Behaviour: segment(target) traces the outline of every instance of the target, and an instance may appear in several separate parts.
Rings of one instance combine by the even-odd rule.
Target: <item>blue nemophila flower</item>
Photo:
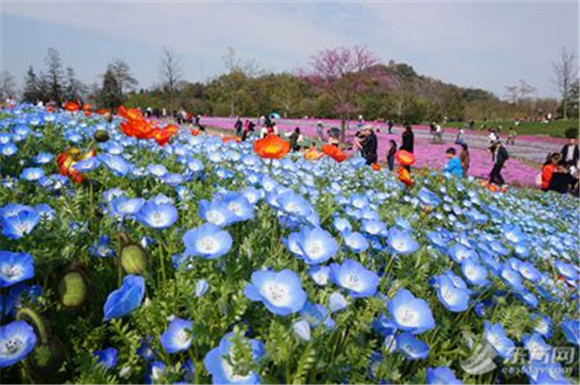
[[[117,363],[117,359],[118,353],[117,349],[113,348],[107,348],[102,350],[96,350],[93,354],[94,357],[97,357],[97,365],[99,365],[106,369],[110,369],[115,367]]]
[[[6,157],[10,157],[18,152],[18,147],[12,143],[8,143],[6,144],[0,145],[0,154]]]
[[[32,208],[26,206],[19,210],[16,214],[12,215],[5,214],[0,218],[0,222],[2,229],[2,234],[12,239],[19,239],[31,232],[40,221],[40,215]]]
[[[210,223],[214,224],[218,226],[226,226],[230,224],[235,222],[235,216],[229,209],[226,202],[221,200],[215,200],[215,199],[210,202],[206,200],[199,200],[199,216]]]
[[[314,304],[307,301],[303,307],[300,312],[301,315],[311,326],[316,327],[323,323],[327,330],[332,330],[335,326],[335,322],[328,313],[327,309],[323,305],[319,304]]]
[[[209,288],[209,285],[206,279],[201,279],[196,282],[195,293],[196,297],[200,297],[205,295]]]
[[[147,171],[150,175],[161,178],[162,177],[168,172],[167,168],[164,165],[160,164],[149,164],[147,167]]]
[[[524,334],[522,337],[522,342],[526,350],[528,350],[529,360],[542,360],[549,359],[553,352],[553,347],[546,343],[541,335],[537,333],[530,334]]]
[[[298,320],[292,324],[292,329],[295,335],[299,337],[301,339],[306,341],[310,341],[311,337],[311,328],[309,323],[305,320]]]
[[[159,361],[152,361],[147,366],[147,370],[145,376],[145,384],[156,384],[163,383],[163,379],[166,370],[166,366],[163,362]]]
[[[240,368],[237,361],[236,346],[234,343],[235,335],[231,332],[222,337],[219,346],[209,351],[204,358],[204,364],[212,379],[212,384],[256,384],[260,383],[260,378],[259,374],[245,368]],[[241,343],[250,348],[253,360],[257,361],[261,359],[265,353],[265,349],[264,345],[261,341],[253,339],[242,339]]]
[[[361,264],[351,259],[346,259],[341,265],[334,263],[330,265],[330,278],[332,282],[343,288],[348,290],[348,294],[354,298],[361,298],[375,295],[378,287],[379,279],[378,275],[372,271],[367,269]]]
[[[227,192],[221,199],[225,204],[228,210],[232,213],[234,217],[236,222],[244,221],[252,219],[254,216],[254,207],[246,198],[243,194],[234,192]]]
[[[33,328],[29,324],[24,321],[15,321],[4,326],[0,326],[0,368],[8,367],[24,359],[35,347],[37,338]]]
[[[415,252],[419,248],[419,244],[413,239],[408,231],[400,230],[393,226],[388,232],[388,244],[393,250],[395,254],[403,254],[401,255],[409,254]]]
[[[564,262],[560,260],[556,260],[554,263],[554,266],[558,272],[568,280],[574,281],[579,280],[580,272],[577,266],[573,264]]]
[[[551,338],[552,334],[553,322],[548,316],[539,314],[532,314],[531,319],[533,323],[533,330],[546,338]]]
[[[434,368],[430,367],[426,368],[426,383],[430,385],[446,385],[444,384],[453,385],[460,385],[464,383],[457,379],[454,372],[450,368],[443,366]]]
[[[457,243],[448,248],[448,252],[451,257],[455,262],[460,263],[467,259],[472,259],[477,260],[478,257],[477,252],[461,243]]]
[[[89,157],[91,158],[84,159],[77,162],[72,166],[73,169],[82,173],[86,173],[94,170],[98,168],[101,164],[101,163],[97,157]]]
[[[530,262],[525,261],[527,262],[521,262],[518,267],[517,269],[522,276],[528,280],[532,282],[538,282],[542,277],[542,273]]]
[[[122,284],[120,288],[111,292],[108,296],[104,306],[104,322],[111,319],[124,317],[139,307],[143,299],[145,291],[145,283],[143,277],[132,275],[128,275],[123,278]]]
[[[340,217],[335,217],[333,221],[334,228],[339,232],[341,233],[343,232],[352,231],[352,226],[348,220],[344,218]]]
[[[523,289],[522,278],[520,274],[515,270],[506,262],[502,267],[500,277],[507,283],[516,290],[520,290]]]
[[[579,346],[580,344],[580,321],[577,319],[570,319],[566,316],[560,325],[562,330],[567,341],[572,344]]]
[[[302,258],[308,264],[317,264],[324,263],[335,255],[338,249],[338,245],[334,238],[327,232],[320,228],[311,228],[303,227],[299,232],[290,234],[288,238],[288,243],[290,251]]]
[[[270,312],[278,315],[285,316],[300,311],[304,305],[307,297],[305,292],[302,287],[300,277],[293,271],[286,269],[279,272],[271,271],[257,271],[252,274],[251,279],[252,283],[247,284],[243,292],[250,300],[263,302]]]
[[[54,155],[49,153],[44,152],[39,154],[33,158],[34,163],[38,165],[42,165],[50,163],[54,157]]]
[[[20,175],[20,179],[28,181],[36,181],[44,177],[44,171],[42,168],[30,167],[31,168],[27,168],[23,169]]]
[[[326,266],[321,266],[315,265],[310,267],[308,271],[308,275],[313,279],[316,284],[320,286],[324,286],[328,284],[330,273],[330,267]]]
[[[386,225],[385,223],[379,220],[362,220],[361,223],[361,230],[368,234],[373,235],[383,235],[385,234],[387,230]]]
[[[141,198],[129,198],[125,196],[120,196],[110,201],[109,205],[111,209],[111,214],[120,216],[122,218],[129,216],[134,215],[141,210],[145,203],[145,199]]]
[[[348,248],[357,253],[362,252],[368,249],[369,245],[368,241],[361,233],[357,232],[353,232],[345,231],[343,235],[344,242]]]
[[[464,260],[461,265],[461,270],[463,274],[467,280],[470,284],[480,286],[489,284],[489,281],[487,279],[487,271],[484,266],[481,265],[474,260],[470,258]]]
[[[0,251],[0,287],[8,287],[20,282],[34,277],[35,272],[34,267],[34,262],[33,258],[30,254],[5,251]]]
[[[412,293],[405,289],[399,289],[393,298],[387,301],[387,307],[397,327],[404,331],[408,331],[414,334],[420,334],[435,327],[435,322],[430,308],[426,301],[414,297]]]
[[[456,287],[448,276],[443,275],[438,278],[437,296],[446,309],[453,312],[462,312],[467,310],[469,301],[469,291],[465,289]]]
[[[408,332],[404,332],[396,336],[396,342],[397,350],[401,351],[406,357],[410,360],[424,359],[428,357],[429,353],[429,348],[427,344],[420,340],[416,338],[413,334]]]
[[[341,293],[337,292],[332,292],[328,299],[328,306],[331,312],[333,313],[344,309],[348,307],[348,302],[347,300]]]
[[[163,229],[172,226],[178,218],[178,214],[176,208],[171,204],[158,204],[152,201],[147,201],[135,215],[135,218],[140,222],[148,227],[159,229]]]
[[[515,346],[513,342],[506,334],[504,329],[500,323],[492,324],[486,320],[484,323],[484,338],[494,349],[500,357],[505,358],[511,358],[514,352]]]
[[[278,196],[277,201],[279,209],[287,213],[288,214],[303,218],[311,214],[315,211],[310,203],[300,195],[291,190],[289,190],[284,192]]]
[[[89,251],[93,256],[102,258],[107,257],[111,257],[115,255],[115,251],[110,244],[110,237],[107,235],[103,235],[98,238],[98,240],[89,247]]]
[[[116,176],[123,177],[127,175],[131,171],[132,165],[125,160],[122,156],[117,155],[103,154],[98,156],[101,162],[105,164]]]
[[[211,259],[218,258],[228,253],[231,249],[233,240],[230,234],[213,223],[207,223],[199,227],[187,231],[183,237],[183,242],[185,245],[185,254],[191,256],[200,256],[207,259]]]
[[[417,195],[418,199],[425,205],[434,207],[439,205],[441,202],[440,198],[434,193],[424,187],[422,187],[419,191]]]
[[[191,345],[193,338],[192,332],[193,324],[191,320],[186,320],[179,318],[174,318],[169,324],[168,329],[160,336],[160,342],[167,353],[176,353],[187,350]]]

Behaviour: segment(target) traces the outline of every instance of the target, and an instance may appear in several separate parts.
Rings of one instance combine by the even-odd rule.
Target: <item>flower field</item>
[[[174,126],[154,127],[130,110],[108,123],[102,115],[74,111],[51,112],[28,105],[0,113],[0,375],[3,383],[430,383],[579,383],[579,332],[578,199],[524,188],[494,193],[470,177],[459,182],[434,170],[411,173],[412,183],[401,183],[396,174],[366,166],[361,158],[328,153],[313,162],[288,152],[289,145],[279,142],[242,142],[201,135]]]

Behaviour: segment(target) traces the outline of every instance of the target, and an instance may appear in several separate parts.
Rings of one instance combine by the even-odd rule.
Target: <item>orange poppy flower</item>
[[[151,131],[150,138],[153,138],[159,145],[163,147],[164,146],[169,142],[172,136],[171,132],[167,130],[157,128]]]
[[[79,110],[79,106],[77,103],[69,101],[64,104],[64,109],[70,112],[73,112]]]
[[[290,143],[286,141],[275,135],[269,135],[264,138],[254,141],[254,150],[260,157],[270,159],[279,159],[285,156],[290,150]]]
[[[399,180],[408,186],[413,186],[414,182],[411,178],[410,173],[407,169],[402,166],[398,168],[398,172]]]
[[[381,169],[380,165],[377,163],[376,163],[372,164],[372,166],[373,170],[378,171]]]
[[[72,148],[57,155],[56,160],[59,170],[59,172],[61,175],[70,177],[75,183],[81,183],[85,179],[85,175],[78,171],[73,168],[73,167],[78,161],[90,158],[96,155],[96,151],[94,149],[83,154],[77,148]]]
[[[400,165],[405,166],[409,166],[414,164],[415,162],[415,158],[414,154],[409,152],[405,150],[400,150],[395,153],[395,158]]]
[[[494,185],[496,184],[491,183],[487,184],[487,186],[488,190],[492,192],[496,192],[500,190],[499,189],[498,186]]]
[[[332,158],[336,161],[340,163],[348,158],[346,154],[345,154],[336,146],[326,144],[328,145],[322,145],[321,148],[322,152],[326,155]]]
[[[107,109],[100,109],[95,112],[98,114],[99,114],[103,115],[109,112]]]
[[[142,112],[135,108],[131,108],[127,110],[124,106],[120,106],[118,109],[119,115],[126,119],[131,120],[142,120],[143,118]]]
[[[85,104],[84,104],[82,108],[84,112],[85,111],[86,112],[90,111],[91,107],[91,105],[87,103]]]
[[[230,142],[228,141],[233,141],[237,143],[240,143],[242,139],[236,136],[225,136],[223,137],[222,138],[222,142],[225,143]]]
[[[192,128],[191,133],[193,136],[197,136],[200,135],[201,132],[199,131],[201,130],[193,129]]]
[[[177,125],[173,124],[166,125],[164,129],[170,133],[172,135],[176,135],[178,133],[178,129],[179,129]]]

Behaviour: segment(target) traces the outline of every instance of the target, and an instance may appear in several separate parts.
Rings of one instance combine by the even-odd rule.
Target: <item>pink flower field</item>
[[[434,144],[424,136],[428,134],[429,126],[417,125],[413,127],[415,134],[415,145],[416,167],[424,167],[432,169],[441,169],[446,163],[445,150],[452,145],[460,153],[460,146],[454,145],[450,142],[443,144]],[[540,171],[540,165],[534,166],[512,157],[507,162],[502,172],[504,178],[508,184],[526,186],[534,186],[536,176]],[[471,162],[468,174],[478,178],[487,178],[492,167],[491,155],[487,149],[470,146],[470,153]],[[275,122],[281,132],[290,132],[296,127],[300,127],[302,134],[307,137],[316,138],[316,125],[319,120],[315,119],[280,119]],[[374,127],[380,129],[377,133],[379,142],[378,153],[380,162],[386,162],[386,156],[389,140],[394,139],[400,146],[402,127],[396,126],[391,134],[387,134],[387,125],[383,123],[372,123]],[[234,118],[207,117],[202,120],[202,124],[220,129],[233,130]],[[561,139],[541,136],[517,136],[520,143],[527,142],[531,145],[535,142],[542,143],[549,143],[556,146],[562,145],[565,141]],[[341,124],[338,120],[326,119],[320,119],[325,128],[325,133],[331,127],[337,127]],[[351,120],[347,134],[347,142],[351,142],[357,126],[357,122]],[[470,144],[470,137],[478,136],[480,142],[485,134],[484,132],[470,132],[466,136],[467,143]],[[446,128],[445,132],[456,132],[456,129]]]

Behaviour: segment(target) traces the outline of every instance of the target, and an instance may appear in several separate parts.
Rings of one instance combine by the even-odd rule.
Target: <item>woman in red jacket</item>
[[[553,173],[557,171],[557,164],[561,157],[560,153],[552,153],[548,158],[542,167],[541,178],[542,179],[541,188],[544,192],[548,190]]]

